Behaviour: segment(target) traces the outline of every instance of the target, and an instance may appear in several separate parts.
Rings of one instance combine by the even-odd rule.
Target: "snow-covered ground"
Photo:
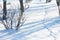
[[[24,25],[21,27],[19,31],[10,29],[8,30],[5,29],[3,25],[3,24],[0,23],[0,40],[60,40],[59,36],[60,38],[60,18],[58,8],[55,0],[53,0],[53,1],[49,3],[45,3],[45,1],[42,1],[40,4],[40,0],[36,1],[37,0],[33,0],[29,5],[29,8],[27,9],[25,9],[24,15],[26,20],[25,21]],[[42,2],[43,2],[43,3],[42,4]],[[13,7],[14,7],[14,6],[13,5]],[[17,12],[18,12],[18,11],[17,10]],[[17,16],[16,15],[16,17],[17,17]]]

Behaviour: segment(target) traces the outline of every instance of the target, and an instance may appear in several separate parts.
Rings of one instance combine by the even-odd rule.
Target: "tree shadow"
[[[57,6],[52,4],[54,6],[48,5],[44,5],[33,7],[28,8],[30,9],[26,9],[28,10],[24,9],[28,12],[32,12],[30,11],[34,12],[32,11],[38,11],[43,9],[47,9],[52,8],[52,10],[51,11],[56,9],[53,9],[53,8]],[[38,7],[38,8],[37,9],[37,7]]]
[[[46,28],[50,28],[54,26],[55,25],[60,24],[60,20],[56,19],[58,20],[55,20],[49,23],[44,25],[45,26],[39,27],[41,26],[28,30],[27,30],[23,32],[16,35],[14,35],[13,39],[11,36],[12,40],[19,39],[25,38],[24,37],[36,32],[42,30]],[[37,26],[37,25],[36,24],[36,26]]]
[[[18,32],[19,31],[15,31],[14,29],[4,29],[6,30],[2,30],[0,31],[1,35],[0,33],[0,38],[3,38],[14,34]]]
[[[48,18],[43,20],[30,23],[25,24],[21,27],[25,26],[27,26],[22,29],[24,29],[33,28],[34,26],[43,24],[52,20],[55,20],[60,18],[60,17],[55,17],[57,18],[49,18],[51,19]],[[32,28],[32,26],[33,26],[33,27]]]
[[[52,27],[52,26],[60,23],[60,17],[56,17],[56,18],[48,19],[48,20],[36,21],[37,22],[27,23],[27,24],[24,24],[24,26],[31,25],[31,26],[28,26],[28,28],[27,27],[23,29],[24,30],[24,29],[29,29],[29,30],[25,30],[25,31],[21,32],[21,30],[20,31],[17,31],[13,29],[13,30],[10,29],[10,30],[1,30],[0,33],[2,33],[3,35],[0,34],[0,40],[1,38],[4,38],[4,39],[10,39],[11,38],[13,40],[17,39],[18,37],[19,39],[24,38],[25,36],[27,36],[35,32],[45,29],[45,28],[49,28]],[[38,26],[38,25],[43,24],[45,22],[46,23],[46,22],[49,22],[50,23],[44,24],[43,26]],[[49,22],[49,21],[52,21],[52,22]],[[32,25],[32,24],[35,24],[35,25]],[[37,23],[36,25],[35,23]],[[32,27],[34,27],[33,29]],[[30,29],[31,27],[32,29]],[[4,33],[6,33],[5,35]],[[4,38],[5,36],[6,38]],[[18,33],[16,34],[16,33]],[[13,35],[11,36],[11,35]],[[38,27],[37,26],[38,26]],[[9,37],[8,37],[9,36]]]
[[[44,24],[43,26],[40,27],[40,26],[38,26],[38,24],[36,24],[35,26],[34,25],[30,27],[30,28],[34,26],[35,28],[32,29],[26,30],[22,32],[21,31],[15,32],[13,30],[12,32],[7,31],[9,33],[3,36],[2,37],[6,36],[7,38],[4,39],[18,40],[17,39],[21,39],[24,38],[25,36],[27,36],[33,33],[35,33],[35,32],[45,29],[45,28],[50,28],[53,27],[54,25],[60,24],[60,19],[59,19],[60,17],[55,18],[53,20],[49,20],[53,22],[49,22],[50,23]],[[17,33],[16,35],[15,33]],[[10,36],[11,34],[12,36]],[[8,36],[10,36],[9,38]],[[40,25],[40,22],[39,25]],[[9,35],[7,36],[7,35]],[[38,26],[38,27],[37,26]],[[24,30],[24,29],[23,29]],[[5,31],[4,31],[5,32]],[[19,33],[18,33],[19,32]],[[14,35],[13,35],[14,34]]]

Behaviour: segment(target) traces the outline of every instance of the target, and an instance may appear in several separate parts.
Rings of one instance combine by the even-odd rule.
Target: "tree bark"
[[[6,29],[10,28],[8,27],[7,16],[6,18],[7,14],[7,10],[6,5],[6,0],[3,0],[3,21],[2,22]]]
[[[24,8],[23,4],[23,0],[19,0],[20,4],[20,10],[18,22],[16,28],[16,30],[18,30],[21,23],[21,20],[23,16]]]
[[[7,13],[6,6],[6,0],[3,0],[3,20],[7,19],[6,18]]]

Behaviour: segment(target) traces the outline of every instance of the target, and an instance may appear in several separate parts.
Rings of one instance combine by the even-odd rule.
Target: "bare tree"
[[[57,5],[59,10],[59,16],[60,14],[60,0],[56,0]]]
[[[16,27],[16,31],[17,30],[21,27],[19,26],[22,26],[24,22],[22,21],[24,20],[23,13],[24,11],[23,0],[19,0],[20,6],[19,4],[20,8],[19,11],[19,15],[18,16],[20,17],[16,17],[17,18],[19,19],[17,20],[13,20],[15,19],[15,15],[16,15],[15,12],[17,12],[12,10],[12,13],[10,9],[10,11],[8,11],[6,6],[7,6],[7,1],[5,0],[3,0],[3,21],[2,22],[6,29],[10,29],[14,28],[13,26],[15,23],[14,21],[16,21],[16,23],[15,27]],[[9,6],[10,4],[11,3],[8,4]],[[10,14],[11,14],[11,15],[10,16]]]
[[[20,4],[20,11],[18,19],[18,24],[17,22],[16,30],[18,30],[20,25],[21,25],[21,21],[23,17],[24,8],[23,4],[23,0],[19,0]]]
[[[3,0],[3,19],[2,23],[3,23],[6,29],[8,29],[8,27],[7,24],[8,26],[7,19],[7,13],[6,4],[6,0]]]
[[[6,18],[7,13],[6,6],[6,0],[3,0],[3,20],[7,19]]]

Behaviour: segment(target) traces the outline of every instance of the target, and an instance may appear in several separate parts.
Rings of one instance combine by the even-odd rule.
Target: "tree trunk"
[[[3,20],[6,20],[7,11],[6,8],[6,0],[3,0]]]
[[[21,20],[23,16],[24,8],[23,4],[23,0],[19,0],[20,4],[20,11],[19,16],[18,23],[16,27],[16,30],[20,29],[19,28],[20,23],[21,25]]]
[[[20,2],[20,6],[21,12],[24,12],[23,0],[19,0]]]
[[[7,17],[6,18],[7,14],[6,4],[6,0],[3,0],[3,21],[2,22],[6,29],[8,29]]]

